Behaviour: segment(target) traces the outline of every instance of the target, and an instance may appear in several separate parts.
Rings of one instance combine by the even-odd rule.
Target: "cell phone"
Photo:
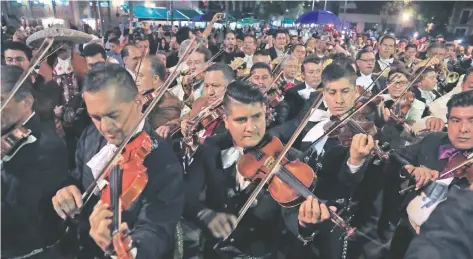
[[[226,19],[227,16],[226,13],[223,13],[219,15],[219,19],[222,20]]]

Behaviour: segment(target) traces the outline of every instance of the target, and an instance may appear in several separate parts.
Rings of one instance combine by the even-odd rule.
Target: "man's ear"
[[[225,126],[225,127],[228,131],[228,118],[226,114],[223,115],[223,119]]]

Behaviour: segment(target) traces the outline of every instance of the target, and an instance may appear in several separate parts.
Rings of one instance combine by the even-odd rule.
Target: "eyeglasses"
[[[21,63],[25,61],[25,58],[23,57],[5,57],[5,59],[6,63],[10,64],[15,62],[16,63]]]
[[[389,82],[392,83],[390,84],[395,83],[395,85],[402,86],[403,87],[407,86],[409,82],[407,81],[399,81],[397,82]]]

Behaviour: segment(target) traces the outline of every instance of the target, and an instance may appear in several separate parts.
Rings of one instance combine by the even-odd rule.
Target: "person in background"
[[[129,44],[125,46],[124,46],[121,51],[121,56],[124,63],[124,66],[126,69],[132,76],[134,78],[136,77],[135,73],[135,69],[142,58],[141,55],[139,48],[134,45],[130,44]]]
[[[109,40],[110,44],[110,50],[107,54],[107,57],[115,59],[120,65],[124,66],[124,64],[123,60],[121,56],[121,49],[119,40],[116,38],[114,38]]]

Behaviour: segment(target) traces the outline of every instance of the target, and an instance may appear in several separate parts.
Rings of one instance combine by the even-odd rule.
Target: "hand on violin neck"
[[[110,226],[112,223],[112,219],[113,213],[109,209],[109,205],[99,201],[95,206],[93,211],[89,218],[90,228],[89,234],[94,240],[99,247],[105,252],[107,252],[108,248],[112,243],[112,235]],[[126,234],[130,232],[128,227],[126,223],[122,223],[120,226],[120,232],[126,235]]]
[[[71,185],[60,189],[52,199],[53,206],[57,214],[64,220],[68,217],[73,217],[83,205],[81,193],[79,189],[75,185]]]
[[[314,199],[311,195],[300,205],[299,209],[298,220],[300,226],[304,227],[308,227],[312,224],[316,224],[330,219],[330,213],[328,207],[323,203],[319,203],[317,199]],[[332,206],[329,209],[336,213],[336,208]]]
[[[415,177],[416,183],[416,189],[418,189],[432,181],[436,180],[439,176],[439,172],[435,170],[432,170],[428,168],[424,167],[415,167],[411,165],[407,165],[403,168],[408,171],[407,172],[414,177]]]
[[[350,157],[348,161],[348,163],[354,166],[358,166],[364,163],[365,159],[371,152],[375,144],[374,140],[373,140],[372,136],[364,134],[357,134],[353,136],[352,141],[350,148]]]

